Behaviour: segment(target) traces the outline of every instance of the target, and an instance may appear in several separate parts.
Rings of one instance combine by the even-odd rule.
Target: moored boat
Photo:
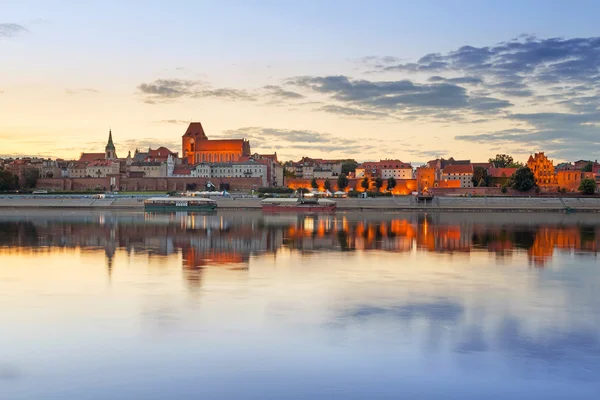
[[[146,211],[209,211],[217,208],[217,202],[211,199],[196,197],[155,197],[144,200],[144,207]]]
[[[308,198],[303,197],[299,198],[268,198],[261,201],[261,204],[263,211],[272,212],[332,212],[336,210],[337,205],[336,201],[319,198]]]

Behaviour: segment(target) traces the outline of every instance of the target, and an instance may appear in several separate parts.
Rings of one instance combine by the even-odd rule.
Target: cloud
[[[65,92],[66,94],[73,95],[88,93],[94,94],[99,93],[101,92],[97,90],[92,88],[83,88],[81,89],[66,89]]]
[[[23,26],[18,24],[12,23],[0,23],[0,39],[3,38],[11,38],[23,33],[30,32]]]
[[[174,140],[162,140],[154,138],[142,138],[138,139],[132,139],[121,141],[115,144],[117,149],[118,154],[123,157],[125,155],[119,154],[119,152],[124,153],[138,149],[143,152],[150,148],[155,149],[162,146],[166,147],[172,151],[179,152],[181,147],[181,142]]]
[[[373,150],[384,150],[389,144],[375,140],[366,145],[363,141],[347,138],[341,138],[328,133],[319,132],[308,130],[281,129],[261,127],[244,127],[238,129],[225,131],[214,138],[244,138],[249,140],[253,151],[271,151],[276,150],[285,157],[295,156],[299,152],[318,152],[322,153],[333,152],[337,152],[348,157],[356,156],[357,152],[364,154]]]
[[[199,81],[172,79],[158,79],[151,83],[142,83],[137,88],[141,94],[148,95],[147,99],[152,101],[159,100],[166,100],[178,98],[186,96],[190,96],[194,94],[196,88],[203,84]]]
[[[348,115],[363,116],[389,115],[399,118],[410,119],[411,115],[428,116],[434,119],[446,119],[455,121],[464,117],[461,113],[493,113],[511,106],[509,101],[486,96],[471,96],[464,87],[444,81],[424,84],[408,80],[390,81],[381,81],[357,80],[344,76],[334,76],[316,77],[305,76],[288,79],[288,83],[301,87],[307,88],[317,93],[327,95],[330,99],[344,104],[344,106],[336,105],[328,105],[318,109],[322,111]],[[465,81],[475,82],[475,79],[465,79]],[[433,81],[440,81],[437,77]]]
[[[382,112],[363,110],[355,108],[345,107],[334,105],[326,105],[315,110],[346,116],[367,117],[372,117],[370,118],[379,117],[386,117],[390,115]]]
[[[254,101],[257,99],[251,94],[245,90],[234,89],[230,88],[217,88],[219,89],[203,90],[195,93],[190,97],[197,98],[208,97],[212,97],[219,98],[232,101]]]
[[[524,146],[532,152],[542,149],[547,151],[550,156],[566,160],[574,158],[599,158],[600,152],[600,138],[599,134],[600,118],[600,110],[595,112],[574,114],[564,113],[546,113],[512,114],[504,118],[526,125],[526,127],[487,132],[471,135],[458,135],[454,139],[484,144],[501,144],[505,146],[513,145],[522,147]]]
[[[149,83],[141,83],[137,88],[145,103],[152,104],[171,101],[183,98],[217,98],[232,101],[256,101],[255,96],[245,90],[229,88],[212,88],[207,84],[201,81],[194,80],[174,79],[159,79]]]
[[[303,99],[305,96],[299,93],[291,91],[285,90],[282,87],[274,85],[269,85],[262,87],[267,91],[267,95],[271,96],[275,98],[291,100],[299,99]]]
[[[192,121],[188,120],[182,120],[174,119],[170,119],[168,120],[164,120],[154,121],[155,123],[164,124],[188,124]]]

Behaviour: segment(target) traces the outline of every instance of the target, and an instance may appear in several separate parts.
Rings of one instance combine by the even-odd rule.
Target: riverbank
[[[600,212],[600,198],[579,198],[567,197],[563,198],[533,197],[475,197],[471,198],[455,197],[437,197],[425,204],[416,202],[412,196],[399,196],[391,198],[348,199],[337,199],[339,211],[368,211],[372,210],[391,211],[454,212],[486,212],[490,211],[509,212]],[[58,196],[48,197],[26,197],[12,196],[8,198],[0,197],[0,208],[25,209],[51,209],[55,208],[92,209],[110,209],[143,210],[143,197],[119,197],[99,199],[94,199],[87,197],[75,198],[71,196],[62,198]],[[260,210],[260,198],[240,198],[236,199],[217,199],[218,209],[253,210]]]

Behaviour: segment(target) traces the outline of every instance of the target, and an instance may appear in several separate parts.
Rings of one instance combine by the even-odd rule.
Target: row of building
[[[304,157],[296,162],[279,163],[277,153],[269,154],[252,153],[249,141],[245,139],[209,139],[200,122],[191,122],[183,134],[181,154],[163,146],[154,149],[129,151],[126,157],[119,159],[110,129],[104,153],[82,153],[78,160],[26,158],[0,160],[0,165],[22,178],[30,171],[35,171],[38,177],[46,180],[59,179],[80,179],[78,187],[85,187],[85,178],[106,179],[110,187],[121,178],[141,179],[172,178],[202,179],[237,180],[249,178],[259,186],[286,186],[285,176],[301,185],[298,181],[323,180],[336,180],[344,171],[349,179],[357,181],[365,178],[404,181],[407,190],[415,187],[419,190],[434,188],[471,188],[477,185],[482,171],[485,176],[485,186],[504,187],[517,168],[500,168],[492,162],[474,162],[463,160],[437,158],[417,168],[396,158],[357,164],[353,160],[327,159]],[[596,179],[600,173],[600,164],[584,160],[556,165],[541,152],[530,156],[527,165],[533,172],[539,186],[551,190],[556,189],[577,190],[582,179],[589,178]],[[356,168],[344,168],[344,164],[352,164]]]

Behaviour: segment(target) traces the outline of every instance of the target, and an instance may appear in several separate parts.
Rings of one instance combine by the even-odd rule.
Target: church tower
[[[115,147],[113,143],[112,134],[111,130],[109,130],[109,135],[108,142],[105,148],[105,156],[106,160],[116,160],[117,158],[116,151]]]

